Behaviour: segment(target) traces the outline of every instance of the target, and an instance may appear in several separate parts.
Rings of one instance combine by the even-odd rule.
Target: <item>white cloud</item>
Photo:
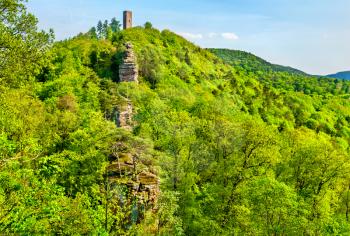
[[[231,40],[237,40],[240,38],[234,33],[222,33],[221,35],[224,39]]]
[[[191,40],[198,39],[203,39],[203,35],[201,34],[196,34],[185,32],[179,32],[181,33],[177,33],[182,36],[183,36],[183,37]]]
[[[200,33],[195,33],[183,32],[179,32],[178,34],[189,40],[209,39],[214,39],[220,37],[227,40],[234,41],[239,39],[239,37],[234,33],[228,33],[230,32],[224,33],[218,33],[212,32],[204,34]]]

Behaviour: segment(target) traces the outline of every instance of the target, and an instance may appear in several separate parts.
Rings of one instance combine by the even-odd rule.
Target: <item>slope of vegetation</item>
[[[350,80],[350,71],[343,71],[345,72],[340,72],[335,74],[327,75],[327,77],[341,79]]]
[[[219,57],[226,63],[232,65],[237,70],[244,74],[255,78],[264,84],[280,89],[296,91],[311,95],[314,94],[325,94],[330,93],[334,95],[349,94],[349,83],[346,81],[339,80],[334,77],[328,76],[331,78],[325,79],[324,77],[308,75],[298,70],[292,68],[272,64],[252,54],[236,50],[222,49],[208,49]]]
[[[36,234],[149,235],[343,235],[349,232],[350,194],[349,151],[350,131],[349,84],[343,81],[319,79],[293,73],[272,71],[225,63],[212,53],[196,46],[168,30],[160,32],[147,24],[145,28],[137,27],[120,32],[118,24],[108,22],[72,39],[52,44],[48,34],[27,31],[30,37],[39,37],[44,40],[38,45],[19,39],[6,22],[0,24],[7,34],[0,34],[0,42],[8,48],[5,63],[1,64],[0,89],[0,232],[28,235]],[[113,186],[114,196],[109,195],[108,176],[106,172],[109,157],[116,143],[122,143],[124,148],[131,152],[142,152],[143,158],[152,165],[161,179],[161,192],[156,210],[146,212],[138,219],[134,220],[135,205],[131,204],[136,199],[126,199],[121,185]],[[118,69],[127,41],[132,43],[139,62],[140,84],[119,83]],[[135,126],[131,132],[116,127],[113,114],[116,107],[126,100],[131,99],[135,112]],[[14,37],[27,46],[42,49],[33,51],[41,60],[19,61],[23,54],[12,53],[18,44],[12,45],[6,36]],[[22,15],[16,9],[26,10],[19,0],[6,0],[9,5],[0,5],[0,12]],[[14,62],[20,62],[21,71],[10,69]],[[15,19],[5,14],[2,18]]]
[[[306,75],[306,73],[291,67],[283,66],[270,63],[265,60],[250,53],[238,50],[222,49],[207,49],[217,55],[225,61],[230,63],[231,65],[246,69],[247,70],[259,71],[270,72],[287,72],[291,74]]]

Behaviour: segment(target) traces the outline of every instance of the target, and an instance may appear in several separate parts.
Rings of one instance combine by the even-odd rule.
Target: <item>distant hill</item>
[[[281,90],[298,92],[302,92],[305,94],[324,94],[328,93],[335,94],[350,94],[350,78],[346,77],[349,81],[338,82],[339,78],[345,79],[344,74],[350,75],[350,72],[344,72],[340,74],[343,77],[327,76],[321,76],[311,75],[291,67],[283,66],[270,63],[265,60],[250,53],[238,50],[220,49],[207,49],[221,59],[227,64],[232,65],[239,74],[250,77],[253,77],[266,86]]]
[[[270,63],[263,59],[250,53],[238,50],[222,49],[208,49],[213,53],[220,57],[226,62],[234,66],[242,67],[247,70],[253,70],[254,72],[258,71],[269,72],[285,72],[304,76],[307,75],[306,73],[297,69],[291,67],[278,65]]]
[[[327,75],[327,77],[335,78],[340,79],[350,80],[350,71],[343,71],[345,72],[340,72],[335,74]]]

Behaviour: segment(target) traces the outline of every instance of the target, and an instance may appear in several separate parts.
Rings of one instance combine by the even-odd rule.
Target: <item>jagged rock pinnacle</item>
[[[138,70],[136,57],[135,57],[133,49],[133,45],[129,42],[125,44],[126,49],[124,58],[122,63],[119,68],[119,74],[120,82],[138,82]]]

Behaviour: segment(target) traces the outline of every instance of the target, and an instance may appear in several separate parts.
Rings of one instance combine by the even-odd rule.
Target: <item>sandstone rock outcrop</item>
[[[119,67],[119,76],[120,82],[138,82],[138,70],[137,61],[134,53],[132,44],[130,43],[126,43],[126,49],[124,57],[123,62]]]
[[[125,186],[128,188],[128,193],[129,197],[133,197],[138,199],[138,204],[146,209],[153,209],[157,207],[157,201],[160,191],[160,182],[158,176],[150,172],[149,168],[143,163],[135,156],[129,153],[122,153],[118,152],[111,155],[110,160],[111,162],[108,168],[108,173],[110,182]]]
[[[119,193],[114,195],[114,197],[119,202],[120,206],[125,208],[130,207],[137,212],[137,219],[141,220],[146,210],[157,210],[157,201],[160,191],[160,184],[157,172],[152,166],[152,161],[143,157],[143,150],[138,148],[127,146],[125,141],[118,141],[113,147],[113,153],[109,157],[109,163],[107,176],[110,187],[110,191]],[[132,44],[127,43],[123,62],[119,67],[119,74],[120,82],[134,82],[138,83],[138,70],[137,63]],[[123,97],[124,101],[115,108],[115,115],[117,126],[127,130],[132,131],[134,125],[133,118],[133,114],[134,114],[132,102],[128,97]],[[122,188],[123,192],[118,192]]]
[[[117,119],[117,126],[123,128],[127,130],[132,130],[132,125],[133,107],[131,101],[128,100],[126,105],[122,106],[118,108]]]

